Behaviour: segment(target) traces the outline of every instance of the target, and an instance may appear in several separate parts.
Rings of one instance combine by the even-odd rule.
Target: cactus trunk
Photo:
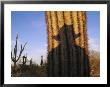
[[[71,76],[89,76],[89,70],[88,47],[87,35],[86,22],[86,13],[81,11],[73,11],[75,12],[67,11],[49,11],[45,13],[46,17],[47,28],[48,38],[48,76],[56,76],[54,77],[60,76],[58,77],[62,76],[66,77]]]

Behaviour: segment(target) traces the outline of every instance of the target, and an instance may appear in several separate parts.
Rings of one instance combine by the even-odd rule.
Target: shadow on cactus
[[[59,42],[59,45],[55,48],[52,49],[48,54],[48,76],[51,77],[86,77],[90,76],[90,72],[89,63],[88,54],[85,53],[85,49],[80,46],[78,46],[78,45],[74,43],[74,40],[78,38],[79,36],[80,38],[80,33],[76,34],[73,31],[73,25],[68,25],[64,24],[59,30],[58,35],[54,36],[53,35],[53,39]]]

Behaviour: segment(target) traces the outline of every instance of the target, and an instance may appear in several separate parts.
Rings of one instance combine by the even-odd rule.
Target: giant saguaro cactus
[[[21,47],[19,55],[17,56],[18,49],[17,48],[18,44],[17,39],[18,41],[18,34],[17,34],[15,47],[14,48],[14,52],[11,51],[11,58],[14,63],[14,67],[16,67],[16,64],[17,62],[20,58],[22,54],[22,52],[23,52],[25,47],[27,43],[23,44],[25,45],[23,47],[21,43]]]
[[[89,76],[89,70],[88,53],[87,37],[86,20],[86,13],[81,11],[77,12],[79,11],[70,12],[72,11],[49,11],[47,12],[46,13],[46,19],[48,35],[48,75],[51,76]]]

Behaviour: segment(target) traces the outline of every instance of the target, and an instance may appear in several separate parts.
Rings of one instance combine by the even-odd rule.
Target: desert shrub
[[[94,77],[96,77],[100,76],[100,53],[96,51],[92,51],[94,50],[90,51],[90,55],[89,53],[90,59],[90,68],[91,70],[90,75]]]

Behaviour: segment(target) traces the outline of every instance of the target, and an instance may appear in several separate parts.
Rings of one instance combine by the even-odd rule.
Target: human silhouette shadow
[[[54,39],[59,42],[59,45],[55,48],[53,48],[48,54],[48,58],[47,56],[48,62],[48,76],[51,77],[88,77],[90,76],[90,72],[89,63],[88,54],[87,56],[84,50],[86,49],[79,47],[81,46],[76,45],[74,41],[76,41],[74,40],[80,37],[80,33],[76,34],[73,31],[73,25],[68,25],[64,24],[59,30],[58,34],[57,36],[53,36],[53,40]]]

